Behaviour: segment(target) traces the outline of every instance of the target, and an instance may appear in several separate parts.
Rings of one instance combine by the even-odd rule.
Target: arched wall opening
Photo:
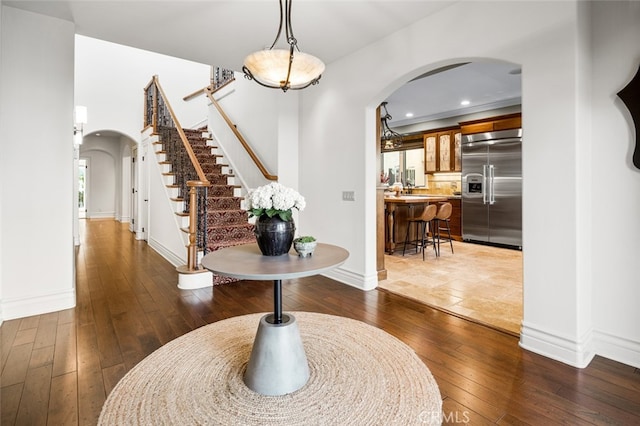
[[[86,185],[84,194],[86,210],[85,215],[86,219],[110,218],[125,223],[130,222],[133,202],[132,195],[133,178],[132,159],[132,151],[137,142],[129,136],[116,130],[105,129],[91,132],[83,136],[83,143],[77,146],[78,151],[76,162],[82,159],[86,160],[88,167],[85,171],[86,177]],[[76,202],[79,196],[78,183],[76,183]],[[79,244],[79,232],[76,232],[76,245]],[[80,166],[76,163],[76,169]],[[76,226],[76,230],[80,228]]]
[[[476,247],[481,251],[508,261],[509,266],[513,266],[512,274],[509,278],[509,285],[516,294],[504,295],[503,301],[495,300],[488,305],[480,304],[480,310],[466,309],[467,299],[472,297],[467,291],[460,301],[460,305],[451,301],[453,297],[446,301],[430,296],[424,288],[424,294],[417,295],[420,288],[419,280],[414,283],[410,282],[411,273],[404,281],[408,280],[408,286],[398,285],[396,291],[403,295],[426,301],[432,306],[456,313],[458,310],[469,313],[461,315],[513,333],[519,333],[524,301],[522,295],[524,285],[522,273],[524,258],[526,251],[509,253],[494,247]],[[466,108],[449,112],[425,121],[413,120],[411,124],[393,128],[401,133],[416,133],[454,126],[458,126],[460,122],[484,119],[509,114],[522,112],[521,98],[507,100],[508,93],[503,95],[496,93],[491,102],[487,99],[484,106],[475,102]],[[492,58],[454,58],[409,71],[403,76],[389,83],[388,87],[384,88],[376,99],[375,103],[367,109],[367,114],[376,114],[375,110],[381,102],[396,99],[401,102],[394,94],[399,93],[404,86],[425,75],[429,78],[434,75],[449,73],[459,65],[473,63],[491,63],[510,72],[511,77],[517,74],[517,82],[521,89],[522,84],[518,73],[521,68],[520,64]],[[399,274],[394,262],[389,262],[390,257],[384,244],[377,241],[378,285],[383,288],[390,289],[395,287],[393,280],[385,279],[387,272],[394,274],[397,280]],[[376,189],[371,188],[372,192],[380,192],[381,157],[384,153],[378,139],[373,144],[376,157],[375,184]],[[379,238],[387,238],[387,218],[384,213],[384,207],[377,205],[378,214],[376,219]],[[442,285],[439,290],[444,293],[458,293],[456,289]],[[484,90],[503,90],[499,88],[500,84],[497,81],[495,87],[489,84]],[[402,120],[402,112],[395,108],[393,117]],[[477,266],[488,267],[486,258],[482,261],[478,260]],[[506,80],[504,90],[508,90],[506,86],[513,86],[514,81]],[[429,100],[430,93],[418,94],[418,96]],[[465,249],[474,249],[474,245],[465,243]],[[410,90],[415,90],[421,87],[413,83]],[[491,295],[483,294],[477,296],[491,299]],[[377,193],[377,204],[383,203]],[[382,256],[379,252],[381,247],[385,252]],[[421,269],[422,265],[417,265],[416,271]],[[456,90],[451,90],[451,95],[455,94]],[[383,285],[379,284],[383,276]],[[438,80],[445,80],[440,75]],[[387,258],[387,265],[383,263]]]

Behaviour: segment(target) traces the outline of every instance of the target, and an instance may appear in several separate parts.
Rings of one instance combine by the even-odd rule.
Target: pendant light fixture
[[[382,129],[381,139],[384,145],[384,149],[396,149],[402,146],[402,142],[403,136],[389,128],[388,123],[393,117],[388,113],[387,108],[387,102],[383,102],[381,106],[384,110],[384,115],[381,115],[381,125]]]
[[[303,89],[309,86],[318,84],[325,67],[324,63],[319,59],[311,55],[300,52],[291,25],[291,6],[292,0],[284,0],[284,10],[283,6],[283,0],[279,0],[280,8],[280,25],[275,39],[270,48],[252,53],[245,58],[243,69],[245,77],[265,87],[280,89],[284,92],[290,89],[295,90]],[[283,24],[284,22],[286,41],[289,46],[288,50],[274,48],[282,33]]]

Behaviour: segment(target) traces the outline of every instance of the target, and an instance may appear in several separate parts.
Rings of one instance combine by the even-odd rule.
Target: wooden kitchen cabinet
[[[457,198],[456,200],[452,198],[448,200],[452,205],[452,213],[450,219],[450,224],[451,234],[453,239],[458,241],[462,241],[462,231],[461,208],[461,199]]]
[[[517,129],[522,127],[521,113],[516,113],[507,115],[478,120],[469,121],[460,123],[463,134],[471,134],[512,129]]]
[[[461,148],[462,134],[461,130],[456,130],[453,135],[454,137],[453,143],[454,155],[454,171],[461,171]]]
[[[460,129],[448,130],[424,134],[425,160],[425,173],[461,171],[461,138],[462,134]]]
[[[424,135],[425,169],[425,173],[432,173],[438,171],[437,164],[437,143],[438,137],[437,133],[432,133]]]

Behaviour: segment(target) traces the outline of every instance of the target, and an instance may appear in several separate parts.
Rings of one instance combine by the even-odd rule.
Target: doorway
[[[87,193],[89,187],[88,182],[88,175],[89,159],[85,158],[80,158],[78,161],[78,217],[85,220],[87,211],[87,202],[88,198]]]
[[[399,175],[405,192],[421,195],[450,196],[460,198],[460,170],[448,156],[435,155],[435,159],[450,165],[444,172],[438,168],[426,167],[426,157],[421,158],[425,176],[425,185],[420,187],[419,181],[403,163],[401,150],[423,148],[423,135],[439,131],[443,134],[455,128],[460,129],[460,123],[486,120],[492,117],[521,113],[521,73],[518,65],[499,61],[488,61],[480,63],[463,62],[427,72],[411,80],[383,100],[396,119],[386,123],[396,132],[404,136],[404,146],[387,155],[381,142],[376,147],[379,160],[379,172],[383,185]],[[519,336],[523,312],[523,251],[465,242],[461,238],[453,242],[454,253],[448,250],[448,243],[442,247],[441,256],[436,258],[433,252],[426,251],[427,257],[423,262],[421,253],[408,252],[402,256],[402,243],[393,254],[384,254],[384,267],[388,277],[378,282],[378,287],[419,301],[444,311]],[[401,157],[390,167],[385,160],[394,155]],[[378,215],[378,220],[386,221],[384,215]],[[447,148],[453,152],[453,145],[445,144]]]

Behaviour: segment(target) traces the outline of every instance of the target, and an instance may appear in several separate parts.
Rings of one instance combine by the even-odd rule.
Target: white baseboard
[[[549,331],[546,331],[527,322],[523,322],[520,337],[520,346],[527,350],[578,368],[585,368],[591,361],[595,355],[594,347],[593,334],[591,330],[584,335],[577,341],[571,338],[564,336],[560,336]]]
[[[87,212],[85,216],[89,219],[104,219],[108,218],[115,219],[115,212]]]
[[[13,299],[2,299],[0,309],[2,313],[2,318],[5,320],[20,318],[68,309],[76,306],[76,296],[75,287],[61,292]]]
[[[180,257],[171,251],[159,242],[152,238],[148,238],[148,245],[161,255],[164,258],[175,267],[186,264],[186,259]]]
[[[365,291],[374,289],[377,285],[377,275],[368,278],[368,279],[361,275],[340,267],[332,270],[323,274],[322,275],[340,282]]]
[[[636,341],[632,341],[624,338],[600,331],[594,331],[594,340],[597,354],[610,359],[638,368],[640,368],[640,343]]]

